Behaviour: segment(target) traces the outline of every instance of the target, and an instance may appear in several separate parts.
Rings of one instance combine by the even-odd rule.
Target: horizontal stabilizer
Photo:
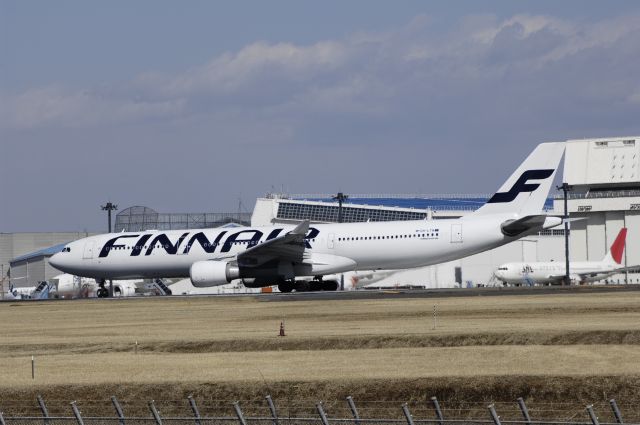
[[[538,231],[556,226],[562,223],[562,217],[552,216],[541,214],[543,215],[531,215],[515,220],[506,220],[501,226],[501,231],[505,236],[514,237],[519,237],[538,232]]]

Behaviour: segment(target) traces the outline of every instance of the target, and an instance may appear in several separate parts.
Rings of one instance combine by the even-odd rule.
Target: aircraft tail
[[[514,213],[520,216],[537,215],[541,214],[565,148],[565,142],[543,143],[537,146],[534,150],[491,198],[473,214],[495,214]]]
[[[624,251],[626,238],[627,230],[626,228],[622,228],[619,232],[615,240],[611,246],[609,251],[604,255],[603,262],[611,264],[622,264],[622,256]]]

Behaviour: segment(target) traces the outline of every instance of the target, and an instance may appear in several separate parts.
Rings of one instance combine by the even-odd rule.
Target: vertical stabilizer
[[[495,214],[514,213],[522,216],[541,214],[556,172],[565,148],[565,142],[557,143],[544,143],[537,146],[534,150],[500,188],[475,214]]]
[[[619,232],[615,240],[611,246],[609,252],[604,256],[603,262],[610,263],[621,264],[622,260],[622,256],[624,251],[626,238],[627,230],[626,228],[622,228]]]

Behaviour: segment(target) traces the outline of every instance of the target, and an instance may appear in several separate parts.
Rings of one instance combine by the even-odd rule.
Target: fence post
[[[599,425],[599,422],[597,417],[593,409],[593,405],[588,405],[586,408],[593,425]]]
[[[3,412],[0,411],[0,425],[6,425],[5,422],[3,415]]]
[[[45,403],[44,400],[41,395],[37,395],[37,400],[42,413],[44,418],[44,423],[45,425],[49,425],[49,414]]]
[[[273,420],[273,425],[278,425],[278,417],[275,405],[270,395],[267,395],[265,398],[268,404],[269,409]]]
[[[195,418],[195,424],[197,425],[201,425],[201,420],[200,422],[201,416],[199,410],[195,401],[192,395],[189,395],[188,398],[189,403]]]
[[[233,403],[233,404],[236,414],[240,423],[240,425],[247,425],[246,421],[243,414],[238,401],[237,401]]]
[[[155,405],[154,400],[151,400],[148,404],[151,412],[155,420],[157,425],[162,425],[162,420],[160,415]]]
[[[84,423],[80,412],[77,406],[75,401],[73,402],[71,402],[72,409],[78,423],[78,425],[84,425]]]
[[[352,397],[347,395],[346,399],[351,411],[355,421],[355,425],[360,425],[360,418],[355,404]]]
[[[528,411],[527,407],[523,398],[519,397],[517,400],[519,406],[527,425],[531,425],[531,418]]]
[[[414,425],[413,417],[412,416],[408,407],[407,403],[405,403],[402,405],[402,409],[408,424],[409,425]]]
[[[495,425],[501,425],[500,419],[495,409],[495,408],[494,404],[490,404],[488,407],[491,417]]]
[[[320,416],[321,421],[323,425],[329,425],[328,419],[322,405],[322,402],[320,402],[315,405]]]
[[[616,421],[619,424],[623,424],[623,421],[621,413],[618,407],[615,399],[611,399],[610,402],[611,407],[613,411]]]
[[[124,416],[123,411],[116,397],[117,396],[111,396],[111,400],[113,405],[115,409],[119,420],[119,424],[121,425],[125,425],[125,420]]]
[[[435,411],[437,419],[439,420],[439,425],[444,425],[444,419],[443,415],[439,402],[435,396],[434,396],[430,398]]]

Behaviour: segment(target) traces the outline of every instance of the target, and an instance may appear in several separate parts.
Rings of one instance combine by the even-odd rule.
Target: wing
[[[640,266],[637,265],[633,266],[623,267],[619,268],[610,270],[595,271],[579,273],[572,273],[572,276],[578,276],[580,280],[584,282],[593,281],[597,281],[618,273],[622,273],[629,270],[637,270]],[[547,277],[550,279],[560,281],[564,278],[564,274],[560,275],[551,275]]]
[[[630,266],[619,268],[616,269],[612,271],[613,274],[618,273],[625,272],[631,270],[636,270],[640,268],[640,265],[633,265],[635,266]]]
[[[302,262],[305,258],[305,238],[309,229],[309,221],[304,221],[287,233],[283,235],[250,248],[237,255],[237,261],[239,266],[250,267],[256,267],[275,259],[282,261],[295,262]]]

